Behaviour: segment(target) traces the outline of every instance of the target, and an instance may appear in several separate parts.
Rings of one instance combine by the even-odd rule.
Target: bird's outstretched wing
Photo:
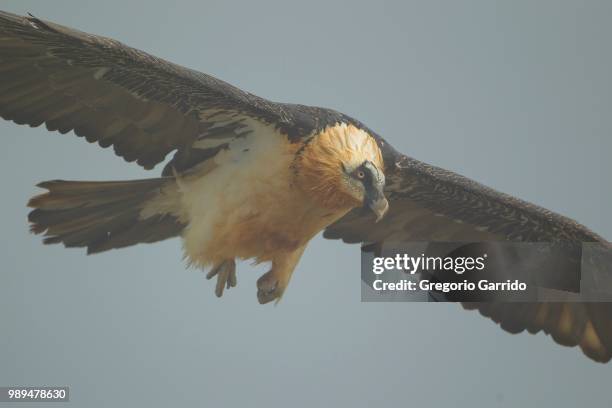
[[[383,145],[386,159],[387,193],[390,203],[389,214],[376,224],[373,216],[361,210],[355,210],[325,230],[324,237],[334,239],[341,239],[349,243],[363,242],[373,248],[389,243],[417,241],[462,241],[575,242],[597,242],[609,248],[609,243],[601,237],[574,221],[537,206],[496,191],[454,173],[420,162],[397,153],[389,145]],[[507,331],[515,333],[527,330],[533,333],[541,330],[551,335],[558,343],[570,346],[580,345],[586,355],[597,361],[606,362],[612,358],[612,303],[569,303],[463,303],[465,309],[478,309],[482,314],[498,323]]]
[[[241,90],[208,75],[185,68],[124,45],[114,40],[81,32],[32,17],[24,17],[0,11],[0,117],[34,127],[44,123],[49,130],[66,133],[72,130],[77,134],[104,147],[113,146],[116,154],[128,161],[134,161],[148,169],[163,161],[166,155],[175,150],[179,152],[175,157],[177,167],[188,167],[199,155],[205,158],[213,151],[228,142],[228,138],[249,131],[248,118],[283,130],[288,137],[298,138],[311,132],[317,125],[318,115],[313,115],[312,108],[274,103]],[[198,152],[192,152],[192,145],[199,140]]]

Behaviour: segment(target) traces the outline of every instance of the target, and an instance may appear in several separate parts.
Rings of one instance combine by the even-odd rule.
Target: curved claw
[[[236,265],[234,260],[226,260],[221,263],[216,265],[207,273],[206,278],[209,280],[215,276],[217,276],[217,280],[215,289],[215,293],[217,297],[222,297],[225,288],[228,289],[237,285],[236,269]]]
[[[257,297],[260,304],[264,304],[280,298],[283,291],[279,284],[279,281],[274,277],[273,273],[269,272],[259,278],[257,282]]]

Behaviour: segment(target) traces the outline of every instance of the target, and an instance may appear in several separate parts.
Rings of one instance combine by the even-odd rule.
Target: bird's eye
[[[356,177],[360,179],[362,179],[366,176],[365,175],[364,171],[360,170],[356,172]]]

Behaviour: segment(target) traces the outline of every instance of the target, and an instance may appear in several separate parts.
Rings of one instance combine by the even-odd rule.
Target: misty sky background
[[[316,238],[307,249],[279,306],[257,304],[255,280],[268,269],[241,264],[237,286],[218,299],[213,295],[214,283],[197,270],[185,270],[179,239],[86,257],[84,250],[41,245],[41,238],[28,233],[26,201],[39,191],[34,184],[49,179],[115,180],[158,176],[161,166],[150,173],[74,136],[25,127],[2,121],[0,125],[1,242],[0,249],[0,385],[70,385],[72,406],[233,406],[457,406],[536,406],[540,407],[611,406],[612,366],[593,363],[578,350],[557,346],[548,335],[509,335],[489,321],[454,304],[392,303],[360,303],[359,247]],[[179,64],[214,75],[241,88],[273,100],[331,107],[360,119],[407,155],[451,170],[570,217],[611,240],[612,64],[612,3],[604,1],[407,1],[401,2],[271,1],[100,2],[3,0],[0,9],[38,17],[116,39]]]

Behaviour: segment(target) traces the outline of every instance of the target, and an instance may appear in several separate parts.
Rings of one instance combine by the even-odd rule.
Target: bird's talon
[[[221,263],[216,265],[207,273],[206,278],[210,279],[217,275],[217,280],[215,288],[215,293],[217,297],[221,297],[223,294],[225,288],[235,287],[237,285],[236,270],[235,260],[226,260]]]
[[[257,284],[258,291],[257,292],[257,297],[260,304],[264,304],[274,300],[278,298],[282,295],[282,291],[279,286],[279,281],[269,272],[258,279]]]

